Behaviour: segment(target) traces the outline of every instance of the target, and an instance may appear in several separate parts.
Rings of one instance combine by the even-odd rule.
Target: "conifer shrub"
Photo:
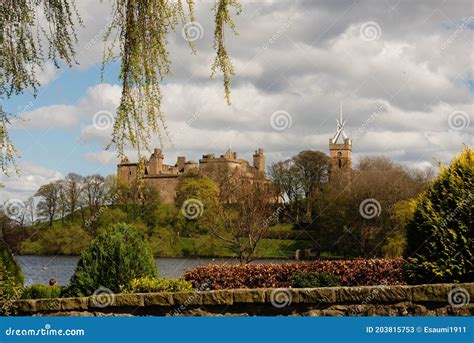
[[[291,286],[294,288],[305,288],[324,287],[328,287],[339,286],[340,282],[338,278],[333,275],[325,273],[315,272],[310,272],[298,271],[293,274],[291,282]]]
[[[130,287],[130,283],[133,279],[147,276],[152,277],[157,276],[157,268],[150,248],[143,235],[127,226],[126,224],[121,223],[113,226],[96,237],[91,244],[82,254],[75,271],[65,292],[66,296],[87,296],[93,294],[96,290],[106,288],[115,293],[126,290]]]
[[[415,211],[413,217],[407,226],[407,247],[405,253],[404,275],[409,283],[466,282],[474,282],[474,151],[467,146],[459,157],[454,158],[449,167],[442,167],[438,177],[429,188],[418,197]]]
[[[53,286],[41,284],[35,284],[30,286],[26,286],[22,294],[22,299],[33,299],[54,298],[60,298],[62,291],[62,287],[58,286]]]

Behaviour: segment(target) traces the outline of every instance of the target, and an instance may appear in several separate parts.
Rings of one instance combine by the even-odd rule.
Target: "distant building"
[[[352,174],[352,141],[346,134],[344,130],[344,126],[346,122],[342,117],[342,108],[341,106],[340,118],[337,122],[337,127],[335,135],[329,139],[329,155],[330,159],[329,176],[330,182],[339,182],[350,181]],[[337,142],[342,135],[342,144]]]
[[[270,183],[265,174],[265,158],[263,149],[258,148],[253,155],[253,166],[246,160],[237,158],[237,153],[230,150],[216,158],[214,154],[206,154],[200,159],[198,163],[194,161],[187,161],[185,156],[179,156],[175,164],[171,165],[164,164],[164,156],[161,149],[155,149],[148,160],[144,161],[144,174],[142,177],[146,187],[154,187],[159,193],[161,201],[167,203],[173,202],[175,199],[179,176],[191,171],[195,171],[212,178],[214,177],[217,170],[224,170],[252,183]],[[138,163],[130,163],[127,157],[117,165],[117,178],[119,183],[131,186],[137,181],[139,176]]]

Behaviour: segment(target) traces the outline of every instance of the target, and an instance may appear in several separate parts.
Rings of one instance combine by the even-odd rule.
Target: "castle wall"
[[[160,176],[156,177],[150,176],[144,178],[145,186],[152,187],[158,190],[159,192],[160,201],[164,203],[169,203],[174,202],[177,188],[178,184],[178,177],[174,177]]]

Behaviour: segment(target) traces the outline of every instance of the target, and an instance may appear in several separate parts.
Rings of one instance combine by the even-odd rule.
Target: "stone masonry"
[[[14,301],[12,309],[16,315],[41,316],[219,316],[271,316],[280,315],[303,316],[468,316],[474,315],[474,305],[470,301],[474,296],[474,282],[463,284],[435,284],[411,286],[380,286],[312,288],[294,289],[290,288],[276,289],[244,289],[192,292],[123,294],[111,295],[105,307],[103,300],[98,304],[93,297],[28,300]],[[453,290],[462,292],[465,296],[460,303],[459,298],[451,297]]]

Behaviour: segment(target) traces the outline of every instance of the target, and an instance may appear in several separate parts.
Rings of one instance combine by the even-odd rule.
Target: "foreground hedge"
[[[404,284],[402,277],[402,259],[357,259],[353,260],[321,260],[303,263],[271,264],[217,265],[198,266],[186,271],[184,278],[192,283],[195,288],[199,288],[203,284],[208,284],[210,289],[258,288],[290,287],[293,274],[298,271],[317,272],[322,272],[336,276],[340,281],[341,285],[346,286],[378,285],[383,284],[391,285]]]

